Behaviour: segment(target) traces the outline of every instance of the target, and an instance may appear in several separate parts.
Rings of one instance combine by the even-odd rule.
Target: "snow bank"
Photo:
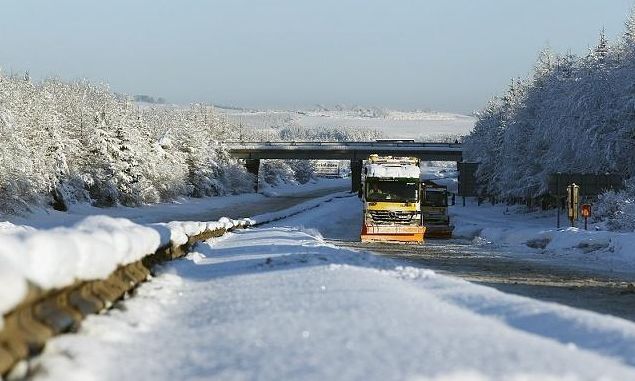
[[[377,177],[400,178],[408,178],[419,179],[420,175],[420,167],[413,165],[387,166],[376,164],[370,164],[365,167],[367,171],[366,175],[369,177]]]
[[[171,242],[176,245],[182,245],[187,243],[189,237],[198,235],[206,231],[222,229],[230,230],[239,227],[245,227],[251,225],[252,221],[249,219],[240,219],[236,220],[225,217],[223,217],[217,221],[206,222],[192,221],[175,221],[167,223],[160,223],[148,225],[151,227],[155,227],[159,231],[167,232],[169,234],[163,234],[161,238],[161,245],[166,245]]]
[[[26,296],[28,288],[26,279],[21,274],[16,266],[6,258],[0,255],[0,278],[2,286],[0,288],[0,316],[20,303]],[[3,319],[0,319],[0,330],[3,325]]]
[[[513,255],[549,261],[556,264],[574,265],[580,267],[631,273],[635,272],[635,233],[624,233],[602,230],[596,230],[596,226],[600,229],[601,225],[589,224],[589,230],[571,227],[556,228],[556,210],[530,213],[522,212],[516,208],[498,205],[494,206],[487,204],[476,206],[470,200],[467,207],[457,205],[450,208],[451,221],[455,225],[454,238],[473,240],[482,244],[504,245],[514,248]],[[568,224],[565,216],[561,216],[561,224]]]
[[[0,235],[0,258],[12,264],[18,274],[42,289],[60,288],[71,284],[76,280],[100,279],[109,275],[117,266],[133,262],[154,251],[160,246],[160,234],[154,229],[136,224],[124,219],[115,219],[103,216],[95,216],[87,218],[71,227],[42,230],[19,231]]]
[[[109,276],[117,267],[137,261],[166,245],[183,245],[192,237],[207,231],[221,229],[227,230],[261,224],[284,218],[318,206],[335,198],[351,196],[347,191],[307,201],[285,210],[259,215],[252,218],[234,219],[224,217],[216,221],[203,222],[197,221],[178,221],[144,225],[135,223],[127,219],[104,216],[90,216],[71,226],[40,230],[6,223],[0,230],[0,285],[0,315],[8,312],[25,298],[29,283],[45,290],[65,287],[79,281],[103,279]]]
[[[67,287],[77,281],[103,279],[109,276],[117,267],[137,261],[161,247],[170,244],[181,245],[187,242],[188,237],[200,234],[207,230],[228,229],[250,225],[249,219],[235,220],[224,218],[211,222],[174,222],[163,224],[139,225],[128,220],[101,216],[90,216],[70,227],[62,227],[44,230],[12,228],[4,229],[0,237],[0,284],[0,315],[8,312],[25,297],[28,282],[44,290]]]

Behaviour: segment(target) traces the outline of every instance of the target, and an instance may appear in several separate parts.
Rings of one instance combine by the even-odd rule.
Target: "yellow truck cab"
[[[425,231],[421,211],[421,189],[419,159],[410,157],[398,157],[371,155],[365,163],[362,173],[362,185],[360,194],[363,204],[364,213],[361,237],[361,242],[371,242],[375,241],[388,242],[422,243]]]

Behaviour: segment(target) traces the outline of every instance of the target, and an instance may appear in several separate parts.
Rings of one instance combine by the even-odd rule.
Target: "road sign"
[[[477,188],[476,172],[478,168],[479,163],[469,162],[457,162],[457,168],[459,172],[458,179],[458,195],[464,197],[474,197],[478,195]]]
[[[577,173],[555,173],[548,176],[548,192],[553,195],[557,196],[562,194],[561,185],[574,183],[580,186],[580,195],[583,197],[596,197],[608,190],[618,190],[624,188],[624,179],[621,175],[611,174],[599,174]]]

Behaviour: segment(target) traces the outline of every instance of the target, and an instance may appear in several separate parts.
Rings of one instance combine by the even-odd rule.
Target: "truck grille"
[[[408,224],[412,223],[416,216],[416,212],[390,211],[370,210],[369,213],[373,221],[379,223],[395,223]]]

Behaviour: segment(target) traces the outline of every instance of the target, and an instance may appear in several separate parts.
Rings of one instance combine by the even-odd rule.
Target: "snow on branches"
[[[231,129],[214,114],[210,107],[194,106],[183,109],[164,109],[141,108],[129,99],[113,93],[105,86],[82,81],[72,83],[51,79],[36,84],[27,78],[9,77],[0,74],[0,145],[2,152],[0,167],[0,210],[14,214],[32,205],[49,205],[64,210],[71,204],[78,202],[90,202],[98,206],[111,206],[120,204],[130,206],[166,200],[182,195],[189,196],[215,195],[240,189],[250,179],[240,165],[221,153],[222,148],[215,143],[219,140],[231,138]],[[170,139],[174,144],[161,144]]]
[[[540,53],[533,75],[526,79],[513,81],[504,95],[494,99],[479,114],[474,130],[465,140],[465,159],[481,163],[479,171],[483,193],[504,198],[524,198],[537,197],[547,193],[547,175],[558,172],[616,173],[631,177],[635,172],[635,64],[634,13],[627,22],[627,30],[623,38],[610,45],[602,31],[596,46],[586,56],[580,57],[569,54],[560,55],[547,50]]]
[[[215,112],[212,106],[196,105],[187,106],[141,105],[124,96],[113,93],[104,85],[98,85],[85,81],[67,82],[56,79],[34,82],[27,76],[8,76],[0,73],[0,212],[21,213],[33,206],[50,206],[63,211],[74,203],[85,202],[104,207],[118,205],[134,206],[168,200],[181,196],[200,197],[252,191],[254,178],[239,163],[228,155],[223,146],[222,141],[245,139],[244,132]],[[306,182],[315,175],[310,163],[274,161],[266,165],[266,179],[275,182]],[[337,140],[355,140],[351,131],[315,129],[296,129],[288,127],[276,130],[277,136],[265,136],[272,140],[291,140],[327,137]],[[264,138],[257,129],[250,133],[249,139],[258,140]]]

